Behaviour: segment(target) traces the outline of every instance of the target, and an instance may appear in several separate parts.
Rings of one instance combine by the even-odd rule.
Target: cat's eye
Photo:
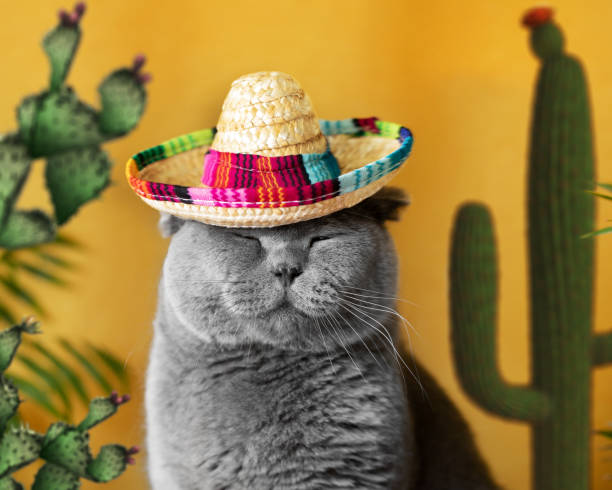
[[[253,241],[258,243],[260,242],[258,238],[253,236],[237,233],[233,233],[231,234],[242,239],[247,240]]]
[[[309,243],[309,247],[312,247],[314,243],[326,240],[333,238],[330,236],[318,235],[320,236],[315,236],[311,238]]]

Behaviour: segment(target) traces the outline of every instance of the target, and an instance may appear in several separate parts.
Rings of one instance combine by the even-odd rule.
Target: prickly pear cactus
[[[80,424],[75,426],[60,422],[52,424],[44,435],[23,427],[19,427],[9,424],[9,420],[15,415],[21,402],[16,387],[4,373],[9,366],[21,342],[21,338],[24,333],[33,334],[38,333],[38,323],[31,319],[26,319],[22,323],[0,332],[0,490],[24,490],[11,476],[15,471],[40,459],[46,461],[36,475],[32,490],[71,490],[78,489],[82,478],[97,482],[107,482],[116,478],[122,474],[128,464],[134,464],[133,456],[140,450],[136,447],[128,448],[116,444],[103,446],[96,457],[92,456],[89,446],[89,430],[114,414],[120,405],[129,401],[129,395],[119,396],[113,392],[108,398],[97,398],[91,401],[88,414]]]
[[[590,111],[586,81],[580,61],[564,52],[563,34],[552,18],[552,10],[539,7],[528,12],[523,23],[530,29],[532,49],[541,62],[532,121],[529,163],[528,195],[532,379],[528,385],[512,385],[505,382],[499,371],[496,354],[497,278],[496,245],[491,217],[486,207],[476,203],[465,204],[458,212],[455,221],[451,254],[450,287],[453,347],[456,370],[466,392],[484,408],[497,415],[529,423],[532,429],[533,469],[533,489],[538,490],[587,490],[589,486],[590,397],[592,368],[612,363],[612,332],[594,335],[592,327],[593,239],[582,237],[593,229],[594,205],[592,196],[585,192],[594,182],[594,168]]]
[[[43,47],[51,66],[49,88],[39,94],[26,97],[17,109],[18,130],[0,137],[0,247],[11,249],[27,247],[54,239],[56,227],[67,222],[83,204],[97,197],[109,185],[112,162],[100,146],[104,142],[124,135],[136,126],[144,111],[146,100],[145,83],[150,80],[150,75],[141,71],[146,59],[141,55],[136,57],[131,67],[118,69],[106,77],[99,86],[101,109],[97,110],[79,99],[72,88],[64,84],[78,47],[81,34],[80,21],[85,11],[85,3],[78,3],[72,12],[60,11],[58,25],[43,38]],[[15,210],[14,205],[26,180],[33,160],[39,158],[46,158],[46,182],[54,208],[54,218],[38,210]]]

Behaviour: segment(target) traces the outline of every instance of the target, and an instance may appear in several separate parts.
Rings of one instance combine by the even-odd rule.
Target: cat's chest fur
[[[185,352],[171,348],[157,331],[152,351],[147,386],[150,464],[159,465],[157,481],[164,482],[164,489],[240,489],[405,488],[409,477],[412,450],[410,413],[392,360],[383,353],[353,352],[352,360],[345,351],[303,354],[264,348],[237,347],[229,349],[203,345],[198,349]]]

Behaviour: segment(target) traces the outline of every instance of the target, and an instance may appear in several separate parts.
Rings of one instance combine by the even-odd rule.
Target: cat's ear
[[[158,223],[158,227],[162,236],[165,238],[169,237],[178,231],[184,222],[185,221],[173,215],[163,212],[160,213],[160,218]]]
[[[359,213],[364,214],[381,223],[388,221],[395,221],[399,220],[399,214],[402,209],[410,204],[409,196],[401,189],[392,187],[385,187],[356,206]]]

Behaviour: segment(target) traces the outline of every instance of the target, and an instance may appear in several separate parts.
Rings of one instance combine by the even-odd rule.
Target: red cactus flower
[[[62,8],[58,13],[61,25],[65,27],[74,27],[78,24],[84,13],[86,9],[85,3],[81,2],[76,4],[73,11],[69,12]]]
[[[113,391],[110,396],[110,401],[116,406],[122,405],[123,404],[129,402],[131,398],[129,394],[124,394],[126,395],[121,396],[115,391]]]
[[[551,21],[553,17],[553,9],[548,7],[537,7],[529,10],[525,13],[522,19],[522,23],[525,27],[532,28],[539,26]]]
[[[135,458],[132,456],[140,452],[140,447],[138,446],[133,446],[127,450],[126,459],[126,463],[130,465],[136,464],[135,463]]]

